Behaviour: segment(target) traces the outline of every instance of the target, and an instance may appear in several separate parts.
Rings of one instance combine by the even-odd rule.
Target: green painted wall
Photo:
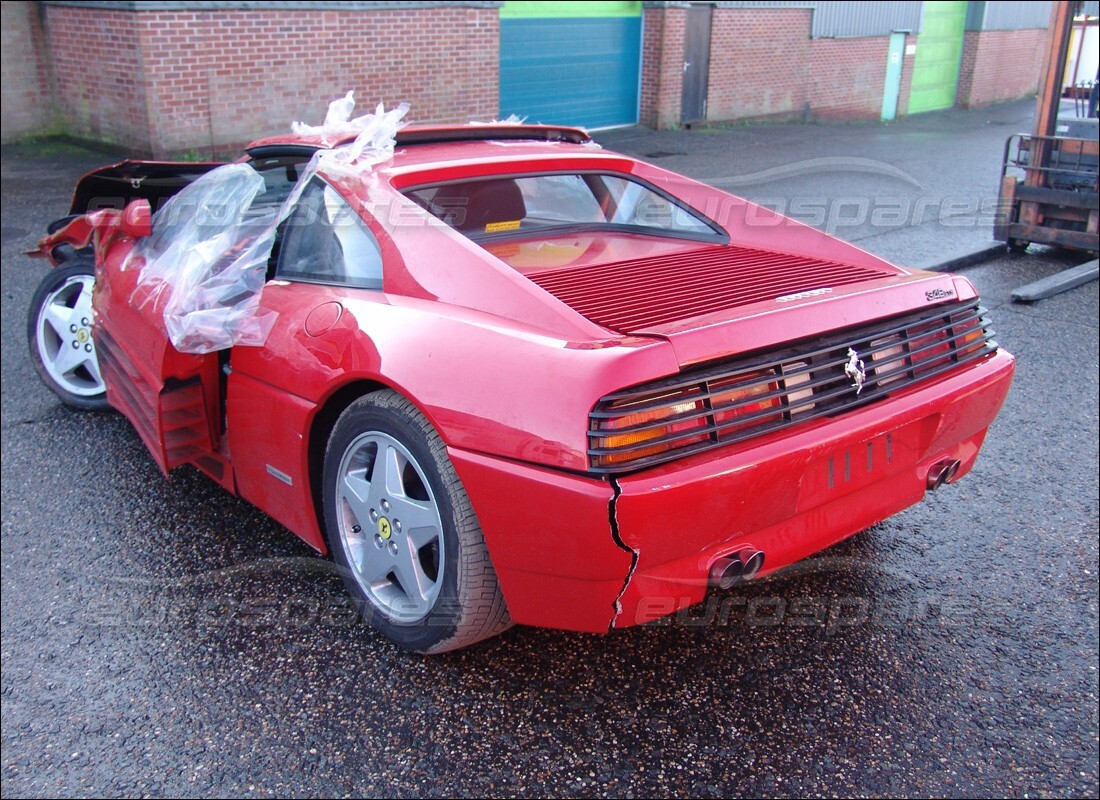
[[[500,14],[501,19],[531,18],[619,17],[640,17],[642,12],[642,2],[605,2],[585,0],[538,1],[534,0],[508,0],[501,9]]]
[[[963,1],[932,0],[924,3],[923,19],[917,42],[917,51],[914,63],[908,110],[910,114],[954,107],[963,45],[965,23],[968,3]]]

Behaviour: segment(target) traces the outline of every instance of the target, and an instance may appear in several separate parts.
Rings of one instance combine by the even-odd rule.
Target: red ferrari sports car
[[[582,131],[547,125],[406,126],[390,138],[304,132],[255,142],[234,165],[126,162],[95,171],[79,181],[69,216],[53,224],[37,251],[55,264],[32,299],[29,345],[43,380],[68,404],[82,408],[112,407],[126,415],[164,472],[189,464],[266,512],[336,563],[368,623],[403,647],[431,654],[469,645],[517,623],[596,632],[653,621],[754,576],[785,567],[921,500],[927,491],[966,475],[1009,388],[1015,361],[997,343],[973,286],[963,277],[906,269],[727,193],[598,146]]]

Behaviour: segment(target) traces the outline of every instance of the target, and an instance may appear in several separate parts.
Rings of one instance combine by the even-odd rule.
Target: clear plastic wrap
[[[135,252],[143,263],[132,302],[160,309],[169,338],[179,352],[206,353],[238,345],[262,345],[277,315],[259,310],[259,299],[281,209],[252,210],[253,200],[264,191],[264,179],[248,164],[230,164],[211,170],[173,197],[155,214],[153,235],[139,242]]]
[[[313,128],[294,122],[293,129],[300,134],[320,134],[325,141],[336,142],[355,132],[355,140],[337,148],[319,150],[302,172],[288,198],[278,207],[254,207],[254,200],[266,190],[263,177],[248,164],[228,164],[206,173],[169,200],[154,216],[153,235],[139,242],[123,269],[142,265],[131,303],[160,311],[171,343],[181,352],[202,354],[238,345],[263,346],[278,314],[260,309],[259,302],[278,225],[287,218],[308,182],[320,171],[331,177],[358,177],[393,156],[396,134],[409,107],[404,103],[387,113],[380,103],[375,112],[349,120],[354,104],[352,91],[343,98],[331,103],[324,125]]]
[[[403,119],[409,108],[408,103],[402,103],[388,113],[383,106],[380,102],[374,112],[363,115],[350,121],[341,129],[343,137],[356,132],[356,137],[350,144],[318,152],[318,166],[328,171],[336,171],[343,174],[361,172],[392,157],[395,146],[396,133],[404,124]],[[345,100],[352,96],[350,91]]]
[[[324,144],[329,147],[352,135],[356,135],[349,161],[358,158],[361,153],[369,151],[378,152],[386,151],[392,155],[396,131],[402,126],[401,120],[409,107],[407,103],[402,103],[388,114],[380,102],[374,112],[351,118],[355,108],[354,91],[348,91],[345,97],[332,101],[329,105],[325,120],[320,126],[311,126],[302,122],[291,123],[294,134],[319,136]]]

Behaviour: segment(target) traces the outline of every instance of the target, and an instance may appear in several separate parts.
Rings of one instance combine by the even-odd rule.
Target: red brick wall
[[[1011,31],[967,31],[965,36],[956,103],[962,107],[975,107],[1033,96],[1038,90],[1046,52],[1049,45],[1048,31],[1041,29]]]
[[[642,65],[639,118],[640,124],[660,129],[674,127],[680,122],[685,42],[686,9],[673,7],[660,7],[644,9]]]
[[[810,81],[810,93],[808,100],[812,118],[842,120],[865,119],[879,119],[881,115],[889,46],[889,36],[846,39],[816,39],[811,42],[808,74]]]
[[[409,120],[452,122],[495,118],[498,108],[498,9],[447,8],[361,12],[280,10],[110,12],[51,5],[47,25],[62,91],[58,100],[75,133],[116,142],[138,152],[162,156],[192,149],[228,151],[255,138],[288,131],[293,119],[320,124],[329,102],[354,88],[360,114],[381,100],[390,107],[405,99],[411,104]],[[97,64],[94,77],[84,74],[87,63]]]
[[[0,139],[6,142],[30,134],[48,132],[53,122],[52,92],[38,3],[5,1],[0,4],[0,17],[2,76],[0,83],[2,90],[2,114],[0,118]]]
[[[499,21],[497,8],[386,9],[375,11],[307,10],[119,11],[3,1],[3,139],[50,125],[54,106],[71,134],[113,143],[138,154],[164,156],[190,150],[230,152],[251,139],[288,130],[291,120],[320,123],[329,101],[354,88],[361,113],[382,99],[389,107],[404,99],[412,104],[411,121],[461,122],[497,116],[499,87]],[[780,118],[877,119],[880,114],[889,38],[811,39],[809,9],[714,8],[707,112],[709,121]],[[1046,44],[1045,30],[967,32],[958,95],[960,106],[980,105],[1034,94]],[[670,6],[645,8],[640,118],[643,124],[663,128],[680,124],[686,8]],[[905,56],[898,114],[907,112],[913,57]]]
[[[810,93],[811,9],[732,9],[716,8],[712,17],[710,67],[707,110],[709,119],[715,121],[770,117],[800,117]]]
[[[146,84],[143,76],[138,15],[129,12],[90,8],[46,6],[45,27],[59,110],[69,133],[146,152],[149,147],[149,126],[146,110]]]
[[[761,118],[799,118],[806,114],[817,119],[878,119],[881,112],[890,37],[811,39],[811,10],[805,9],[716,8],[712,19],[711,68],[708,89],[708,117],[712,122]],[[904,65],[901,102],[908,103],[907,72],[911,74],[912,57]]]

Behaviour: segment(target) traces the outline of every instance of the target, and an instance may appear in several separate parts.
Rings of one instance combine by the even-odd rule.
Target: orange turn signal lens
[[[599,427],[600,434],[596,440],[596,448],[622,451],[598,456],[600,465],[614,465],[642,459],[660,453],[676,449],[706,439],[706,434],[682,437],[676,435],[705,427],[707,422],[704,417],[680,419],[704,408],[699,400],[676,402],[662,407],[627,413],[617,417],[601,420]],[[604,435],[602,431],[621,431]],[[651,441],[653,445],[643,446]]]

